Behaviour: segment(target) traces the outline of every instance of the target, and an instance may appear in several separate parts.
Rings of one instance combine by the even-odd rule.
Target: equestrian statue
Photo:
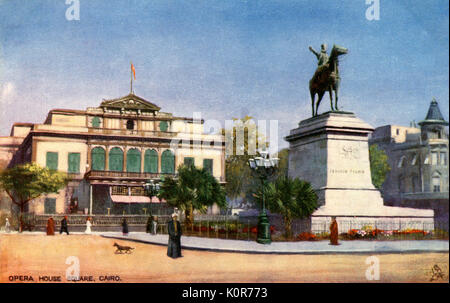
[[[318,66],[314,75],[310,81],[309,84],[312,106],[312,116],[317,116],[320,103],[326,91],[328,91],[330,96],[331,111],[338,111],[338,91],[340,82],[339,69],[339,56],[347,54],[348,50],[346,48],[335,45],[334,44],[329,57],[327,54],[326,49],[326,44],[322,44],[320,53],[316,52],[310,45],[309,50],[314,54],[315,54],[318,60]],[[335,101],[333,106],[333,100],[332,91],[335,91]],[[316,106],[314,107],[316,93],[319,96],[316,102]]]

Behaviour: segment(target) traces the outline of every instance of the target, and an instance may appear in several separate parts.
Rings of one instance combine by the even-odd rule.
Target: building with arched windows
[[[68,173],[72,180],[67,187],[56,194],[46,195],[30,203],[28,211],[38,214],[67,213],[100,214],[144,214],[144,210],[155,204],[165,203],[154,197],[150,198],[145,189],[145,184],[159,181],[165,176],[176,176],[177,166],[188,163],[208,170],[220,183],[225,183],[225,153],[224,140],[222,134],[204,134],[203,129],[203,121],[197,121],[192,118],[178,117],[160,111],[160,107],[132,93],[123,98],[102,101],[99,107],[89,108],[82,110],[52,109],[43,124],[30,124],[18,123],[13,125],[10,136],[2,141],[13,144],[8,150],[9,166],[31,161],[52,169]]]
[[[419,128],[414,123],[409,127],[388,125],[376,128],[370,140],[370,144],[376,144],[386,152],[391,169],[386,178],[381,190],[386,204],[409,207],[435,209],[435,222],[443,222],[448,227],[449,184],[448,167],[448,148],[449,142],[447,129],[448,123],[441,114],[437,101],[433,98],[425,119],[419,122]]]

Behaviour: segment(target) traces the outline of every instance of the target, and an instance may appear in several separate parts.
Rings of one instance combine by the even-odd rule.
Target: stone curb
[[[340,251],[330,250],[301,250],[297,251],[255,250],[227,249],[227,248],[202,247],[187,245],[181,245],[182,249],[191,250],[205,251],[216,252],[231,253],[256,254],[268,254],[291,255],[296,255],[300,254],[309,255],[332,254],[360,254],[364,255],[369,254],[405,254],[428,253],[448,253],[449,249],[445,250],[437,249],[432,249],[428,250],[424,249],[391,250],[378,251],[368,249],[366,250],[362,249],[356,250],[344,250]],[[131,238],[125,238],[118,236],[101,235],[101,237],[147,244],[163,246],[167,246],[167,244],[158,242]]]

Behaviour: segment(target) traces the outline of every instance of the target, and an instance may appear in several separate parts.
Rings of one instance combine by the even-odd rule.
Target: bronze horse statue
[[[339,69],[338,71],[339,61],[338,57],[344,54],[347,54],[348,50],[346,48],[335,45],[334,44],[327,63],[317,68],[316,72],[312,78],[309,83],[309,87],[311,96],[312,108],[312,116],[317,116],[319,106],[322,99],[326,91],[328,91],[330,96],[331,111],[338,111],[338,105],[337,107],[338,97],[338,91],[340,82]],[[333,102],[332,89],[335,93],[335,101],[333,107]],[[316,93],[318,97],[316,104],[316,106],[314,109],[315,97]]]

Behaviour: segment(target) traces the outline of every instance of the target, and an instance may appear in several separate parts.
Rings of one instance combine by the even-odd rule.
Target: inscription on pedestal
[[[340,153],[341,158],[344,159],[360,159],[360,150],[359,148],[354,146],[345,145],[343,146],[342,147]]]
[[[365,172],[365,170],[363,169],[328,169],[329,173],[334,174],[364,174]]]

